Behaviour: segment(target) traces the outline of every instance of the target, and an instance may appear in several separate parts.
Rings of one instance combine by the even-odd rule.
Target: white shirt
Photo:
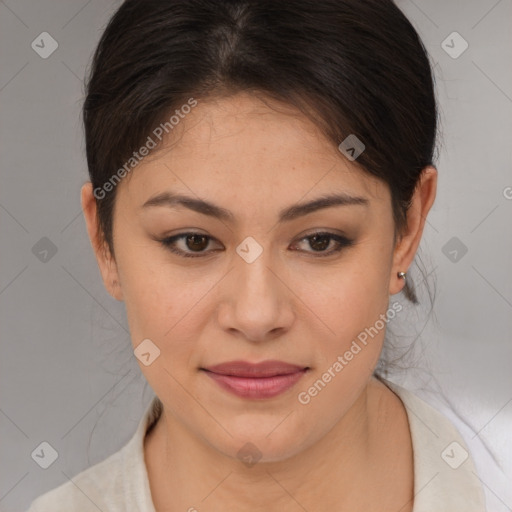
[[[486,512],[484,487],[477,473],[471,453],[461,434],[447,418],[420,398],[399,385],[386,381],[386,385],[400,397],[407,411],[413,447],[414,465],[414,499],[413,512]],[[132,438],[124,447],[101,462],[83,471],[58,487],[45,493],[32,502],[27,512],[134,512],[156,512],[152,500],[144,454],[144,438],[147,431],[161,414],[161,403],[156,396],[148,406]]]

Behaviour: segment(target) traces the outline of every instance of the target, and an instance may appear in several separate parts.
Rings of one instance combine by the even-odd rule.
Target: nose
[[[249,263],[237,255],[234,259],[235,268],[230,272],[225,280],[223,298],[218,310],[218,321],[223,329],[253,342],[262,342],[283,335],[291,326],[295,317],[293,305],[293,294],[287,286],[284,277],[270,260],[270,255],[264,250],[256,260]]]

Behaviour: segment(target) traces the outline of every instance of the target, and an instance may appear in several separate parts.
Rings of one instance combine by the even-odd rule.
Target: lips
[[[230,376],[252,378],[261,378],[292,374],[307,369],[305,367],[274,360],[269,360],[258,363],[251,363],[243,361],[233,361],[212,366],[204,369],[217,374]]]
[[[259,399],[271,398],[285,392],[296,384],[310,368],[278,361],[266,361],[259,363],[251,363],[243,361],[233,361],[200,369],[223,389],[242,398]]]

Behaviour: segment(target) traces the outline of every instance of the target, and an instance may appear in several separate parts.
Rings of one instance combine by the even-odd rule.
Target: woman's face
[[[242,94],[225,99],[197,104],[170,133],[172,146],[143,160],[118,186],[114,217],[115,272],[118,283],[114,296],[125,302],[132,341],[143,374],[164,405],[165,415],[203,442],[231,458],[253,451],[264,461],[283,460],[314,444],[340,421],[364,391],[379,358],[390,308],[389,295],[400,291],[397,268],[393,242],[394,226],[388,186],[364,173],[321,136],[305,117],[277,112],[255,98]],[[252,363],[273,359],[306,368],[295,377],[260,380],[263,391],[252,393],[256,380],[214,379],[205,369],[221,363],[240,360]],[[299,208],[304,205],[335,194],[347,200],[324,208]],[[164,194],[190,197],[190,207],[175,201],[163,201]],[[169,247],[162,240],[176,237]],[[221,385],[236,386],[238,394]],[[282,383],[296,381],[288,390]]]

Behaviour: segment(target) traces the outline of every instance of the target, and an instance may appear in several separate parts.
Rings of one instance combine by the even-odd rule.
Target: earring
[[[405,284],[404,285],[403,291],[407,299],[411,301],[414,305],[419,303],[412,283],[406,280],[406,272],[397,272],[397,277],[403,279]]]

